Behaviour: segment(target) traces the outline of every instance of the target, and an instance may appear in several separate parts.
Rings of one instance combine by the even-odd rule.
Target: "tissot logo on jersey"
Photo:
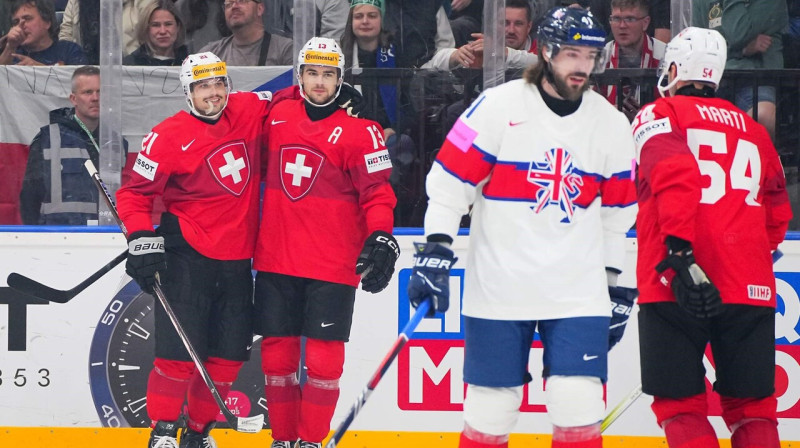
[[[656,135],[667,133],[671,133],[672,131],[670,122],[668,118],[663,118],[650,122],[644,123],[637,128],[634,134],[634,140],[638,150],[640,151],[644,144],[651,138]]]
[[[249,182],[251,169],[247,151],[244,143],[240,141],[228,144],[221,147],[210,153],[206,158],[207,165],[216,181],[228,191],[236,196],[240,196],[244,191]]]
[[[139,174],[149,180],[153,181],[158,168],[158,163],[153,161],[148,158],[142,153],[140,152],[137,157],[133,167],[133,171]]]
[[[368,173],[372,173],[386,169],[390,169],[392,167],[391,160],[389,155],[388,150],[384,150],[364,155],[367,171]]]
[[[320,151],[307,147],[295,145],[282,146],[280,150],[281,184],[284,193],[293,201],[297,201],[307,195],[313,186],[322,168],[325,161],[325,155]]]

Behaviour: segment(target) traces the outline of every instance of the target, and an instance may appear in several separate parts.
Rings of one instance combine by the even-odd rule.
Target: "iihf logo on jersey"
[[[584,184],[581,176],[575,173],[576,169],[573,164],[572,156],[563,148],[553,148],[545,152],[545,162],[532,161],[528,170],[527,181],[539,187],[532,209],[535,213],[539,213],[550,205],[558,206],[564,212],[565,216],[561,221],[568,223],[572,221],[575,208],[574,201],[580,194],[580,187]]]

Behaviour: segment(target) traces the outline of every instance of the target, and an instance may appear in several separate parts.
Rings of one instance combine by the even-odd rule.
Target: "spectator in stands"
[[[482,30],[483,8],[484,0],[451,0],[450,6],[451,10],[449,20],[450,24],[455,40],[455,47],[461,47],[471,41],[473,33],[480,33]]]
[[[261,0],[225,0],[223,4],[226,23],[233,35],[209,43],[199,51],[204,52],[212,52],[232,66],[252,66],[293,65],[293,41],[280,35],[272,34],[265,31],[262,17],[264,13],[264,6]]]
[[[65,9],[58,36],[60,40],[71,41],[82,47],[88,58],[88,64],[99,64],[100,34],[100,0],[69,0]],[[122,51],[123,55],[128,55],[138,48],[140,44],[136,35],[136,25],[143,9],[157,0],[123,0],[122,21],[123,34],[121,38]]]
[[[650,0],[649,15],[651,19],[646,31],[647,35],[664,42],[669,42],[671,39],[671,21],[670,0]],[[589,0],[590,5],[589,10],[602,24],[607,33],[607,37],[611,38],[612,30],[610,24],[609,18],[612,12],[611,0]]]
[[[98,145],[100,108],[100,72],[96,66],[81,66],[74,71],[72,77],[72,91],[69,98],[73,106],[50,111],[50,124],[41,128],[31,143],[20,199],[20,212],[23,224],[60,225],[84,225],[98,222],[98,192],[84,166],[86,159],[99,166],[99,149]]]
[[[612,10],[609,20],[614,39],[607,43],[605,48],[609,55],[609,59],[606,68],[658,68],[660,60],[663,58],[667,44],[645,34],[650,21],[648,0],[612,0],[611,5]],[[623,87],[622,107],[617,103],[618,98],[616,85],[600,86],[600,91],[611,103],[615,105],[627,115],[629,120],[633,119],[640,108],[641,102],[641,86],[628,85]]]
[[[231,30],[226,26],[222,0],[177,0],[175,3],[186,29],[186,44],[190,54],[196,53],[210,42],[215,41],[227,36],[231,36]]]
[[[188,55],[187,47],[184,43],[185,37],[185,30],[177,9],[172,0],[158,0],[158,2],[150,4],[144,9],[137,25],[137,37],[142,46],[123,59],[124,65],[161,66],[180,66],[182,62]]]
[[[398,49],[397,66],[407,68],[431,68],[432,64],[427,64],[435,54],[445,48],[455,48],[455,40],[445,11],[440,1],[426,0],[387,0],[385,4],[385,20],[383,26],[395,36],[395,45]]]
[[[770,0],[753,0],[746,2],[732,2],[723,4],[721,0],[694,0],[692,4],[692,26],[718,30],[723,36],[728,44],[726,70],[737,69],[784,69],[782,38],[781,34],[788,24],[787,2]],[[757,89],[758,99],[758,112],[757,121],[765,127],[773,138],[775,134],[776,98],[775,86],[760,84]],[[753,117],[754,98],[752,84],[749,82],[735,84],[735,91],[731,93],[730,87],[721,87],[717,94],[721,97],[730,96],[735,105]]]
[[[58,28],[52,0],[15,0],[11,7],[11,20],[12,27],[8,33],[0,38],[0,65],[80,65],[86,63],[86,57],[80,47],[73,43],[58,40]]]
[[[349,9],[349,0],[314,0],[317,22],[315,36],[324,37],[338,40],[344,31]],[[264,24],[266,30],[289,38],[293,37],[293,17],[294,0],[264,0],[265,5]]]
[[[505,10],[505,32],[506,54],[506,67],[514,69],[523,68],[536,63],[538,59],[536,52],[536,44],[530,35],[533,23],[531,6],[527,0],[507,0]],[[471,36],[476,40],[456,48],[442,49],[435,54],[429,65],[442,70],[450,70],[460,67],[481,68],[483,63],[483,54],[484,38],[482,33],[475,33]]]
[[[350,0],[351,7],[341,41],[341,48],[345,57],[345,81],[355,85],[362,93],[366,106],[363,116],[379,123],[383,129],[384,139],[394,167],[390,181],[398,197],[405,198],[403,192],[399,190],[410,170],[416,153],[415,145],[407,130],[411,126],[410,119],[413,115],[407,110],[410,100],[406,99],[407,90],[401,88],[399,93],[395,80],[391,79],[380,80],[374,77],[362,76],[356,84],[352,75],[353,69],[364,68],[396,68],[398,53],[393,43],[394,35],[383,27],[384,9],[384,0]],[[398,212],[403,210],[401,203]]]

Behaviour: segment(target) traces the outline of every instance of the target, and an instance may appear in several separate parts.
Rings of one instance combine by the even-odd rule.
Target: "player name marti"
[[[742,131],[747,132],[744,116],[741,112],[734,110],[696,104],[695,105],[702,119],[724,124]]]

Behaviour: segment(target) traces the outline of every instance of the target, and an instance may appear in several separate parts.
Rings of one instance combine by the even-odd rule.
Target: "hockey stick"
[[[431,300],[426,298],[418,307],[415,313],[410,319],[401,332],[387,355],[378,367],[350,410],[347,416],[331,437],[325,448],[335,448],[382,378],[409,339],[420,322],[430,309]]]
[[[237,417],[226,406],[203,363],[193,346],[166,298],[157,276],[154,288],[155,295],[167,314],[202,378],[229,425],[236,431],[248,433],[256,433],[263,429],[264,415],[260,414],[250,417]],[[104,199],[112,215],[127,238],[127,230],[119,217],[114,201],[91,161],[87,160],[84,165]]]
[[[127,251],[124,251],[104,266],[87,278],[73,288],[66,290],[61,290],[50,287],[20,274],[12,272],[7,278],[7,282],[8,286],[22,293],[45,300],[50,302],[62,304],[67,303],[127,258]]]
[[[612,423],[618,419],[620,415],[630,407],[642,394],[642,385],[639,384],[618,404],[614,407],[604,419],[601,424],[601,433],[605,431]],[[776,249],[772,254],[772,260],[773,264],[783,257],[783,253],[780,249]]]

